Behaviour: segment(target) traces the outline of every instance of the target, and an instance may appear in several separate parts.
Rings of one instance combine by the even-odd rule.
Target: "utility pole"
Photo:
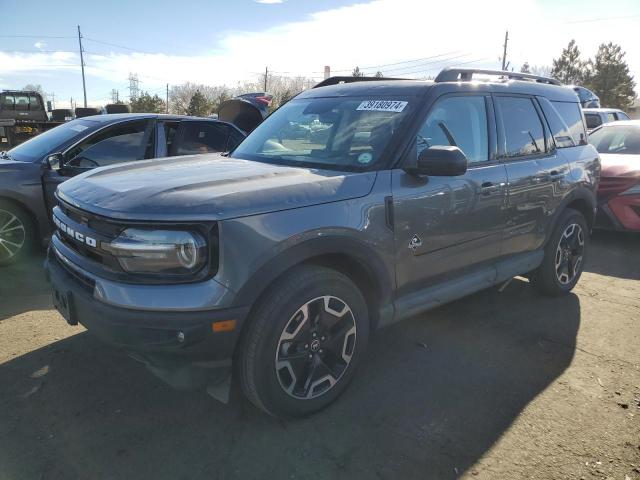
[[[267,88],[268,72],[268,67],[265,67],[264,85],[264,90],[265,94],[267,92]]]
[[[167,82],[166,87],[166,112],[168,115],[169,111],[169,85]]]
[[[55,92],[53,92],[49,94],[51,101],[52,109],[55,109]]]
[[[130,73],[129,76],[129,82],[130,100],[135,100],[138,98],[139,94],[139,81],[137,73],[136,74]]]
[[[84,106],[86,109],[87,105],[87,99],[86,90],[85,75],[84,68],[83,53],[82,40],[81,42],[82,37],[81,34],[80,27],[79,25],[77,26],[78,32],[79,47],[81,63],[82,77],[83,86],[84,100]]]
[[[507,60],[506,62],[507,55],[508,35],[508,29],[505,33],[505,37],[503,54],[502,59],[502,71],[505,71],[507,67]]]

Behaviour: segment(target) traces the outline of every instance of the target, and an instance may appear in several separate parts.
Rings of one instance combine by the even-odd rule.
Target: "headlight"
[[[195,273],[203,267],[207,261],[206,242],[200,235],[191,232],[166,230],[148,230],[129,228],[122,232],[115,240],[108,244],[103,243],[101,247],[116,257],[123,270],[134,273],[151,274],[161,273],[179,275],[183,275]]]

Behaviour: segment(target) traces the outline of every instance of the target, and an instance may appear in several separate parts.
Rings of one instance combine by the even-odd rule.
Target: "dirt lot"
[[[283,423],[264,416],[234,392],[234,404],[225,407],[200,392],[172,391],[126,355],[102,346],[80,327],[68,327],[51,306],[39,259],[22,267],[0,270],[0,479],[247,479],[260,478],[467,479],[582,478],[640,479],[640,237],[600,233],[594,238],[587,270],[574,294],[556,300],[537,296],[525,281],[515,280],[502,292],[489,290],[376,333],[358,376],[342,398],[330,408],[307,420]]]

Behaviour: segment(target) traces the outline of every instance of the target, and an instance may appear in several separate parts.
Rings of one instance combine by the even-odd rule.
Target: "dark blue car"
[[[217,119],[155,114],[118,114],[91,116],[65,123],[5,152],[0,152],[0,265],[13,262],[39,242],[46,242],[51,232],[51,210],[54,205],[53,195],[58,185],[71,177],[91,169],[123,162],[193,154],[232,151],[267,114],[266,108],[260,108],[254,102],[241,99],[234,99],[223,104]]]

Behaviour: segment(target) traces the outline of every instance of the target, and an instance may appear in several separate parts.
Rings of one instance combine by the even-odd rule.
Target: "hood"
[[[601,162],[601,177],[640,177],[640,155],[626,154],[600,154]]]
[[[370,192],[376,176],[376,172],[350,173],[272,165],[211,154],[207,155],[196,155],[131,163],[97,169],[77,176],[59,186],[58,193],[61,199],[81,209],[113,219],[171,221],[220,220],[302,207],[365,196]]]
[[[218,108],[218,120],[224,121],[232,124],[247,133],[253,131],[268,115],[268,107],[271,101],[271,96],[267,94],[246,94],[224,102]]]
[[[11,171],[25,170],[25,169],[29,168],[30,164],[31,163],[18,161],[17,160],[4,158],[0,158],[0,173]]]

